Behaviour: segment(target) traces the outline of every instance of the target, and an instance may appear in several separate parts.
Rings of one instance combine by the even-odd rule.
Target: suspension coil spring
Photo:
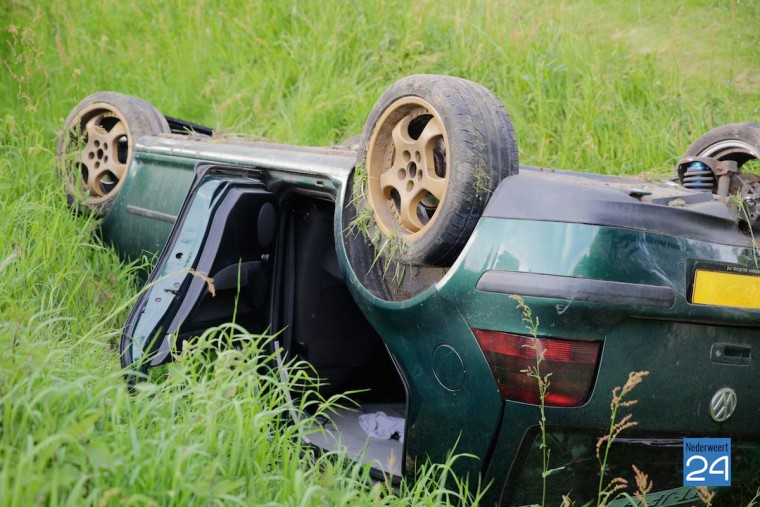
[[[705,164],[701,162],[692,162],[687,165],[686,170],[683,176],[683,186],[690,189],[704,191],[711,191],[715,188],[716,182],[716,177],[710,168]]]

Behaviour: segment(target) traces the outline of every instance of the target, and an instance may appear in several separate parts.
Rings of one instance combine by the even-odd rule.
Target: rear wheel
[[[350,202],[353,208],[347,230],[356,233],[370,249],[372,267],[380,265],[385,273],[391,268],[396,279],[400,269],[405,280],[410,271],[418,272],[421,267],[446,267],[451,265],[467,242],[491,195],[503,178],[518,172],[518,153],[516,137],[509,117],[500,100],[481,85],[455,77],[431,75],[413,75],[396,82],[378,100],[367,119],[357,154],[357,163]],[[396,290],[393,299],[408,297],[417,293],[437,277],[425,275],[423,283]]]
[[[400,261],[414,264],[440,266],[449,265],[460,252],[481,214],[489,197],[503,178],[518,171],[518,153],[515,135],[510,119],[498,98],[476,83],[448,76],[416,75],[399,80],[381,96],[367,120],[359,148],[358,167],[363,167],[367,177],[365,194],[377,228],[385,238],[399,238],[404,245],[397,254]]]
[[[113,92],[100,92],[87,97],[72,110],[64,122],[63,130],[58,139],[56,154],[59,174],[64,178],[69,204],[82,205],[95,209],[101,214],[105,214],[111,206],[125,179],[136,141],[141,136],[171,132],[168,123],[158,110],[141,99]]]

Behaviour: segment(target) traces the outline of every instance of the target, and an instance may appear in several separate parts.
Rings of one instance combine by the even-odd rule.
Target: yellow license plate
[[[750,275],[728,272],[721,272],[702,269],[696,269],[695,274],[692,295],[692,303],[697,304],[734,307],[760,309],[760,276]]]

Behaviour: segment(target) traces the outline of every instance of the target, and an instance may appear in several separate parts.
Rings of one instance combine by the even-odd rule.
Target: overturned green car
[[[683,439],[689,437],[731,437],[733,486],[720,494],[759,482],[760,394],[755,356],[760,345],[760,252],[755,241],[760,179],[748,170],[760,156],[760,124],[731,124],[710,131],[692,145],[677,166],[678,181],[656,182],[519,165],[516,135],[501,101],[480,85],[453,77],[422,75],[400,79],[381,96],[368,118],[362,135],[335,147],[315,148],[274,144],[215,134],[205,127],[163,115],[140,99],[109,92],[89,96],[71,111],[58,144],[59,167],[73,206],[90,206],[102,215],[101,233],[126,259],[158,254],[148,285],[129,315],[121,340],[121,363],[133,383],[149,368],[165,363],[202,331],[233,319],[253,333],[278,333],[272,344],[281,357],[306,359],[323,381],[322,395],[354,391],[361,408],[342,411],[306,438],[318,449],[345,449],[354,460],[372,464],[379,477],[412,475],[418,463],[444,460],[450,450],[474,456],[458,463],[460,472],[487,486],[486,504],[519,505],[541,502],[545,470],[550,504],[567,494],[579,504],[596,498],[600,469],[596,442],[609,432],[612,392],[634,372],[650,372],[631,395],[639,403],[624,410],[638,423],[615,437],[605,475],[633,480],[632,463],[656,480],[649,505],[692,505],[697,491],[684,485]],[[537,364],[549,383],[545,391],[532,371]],[[542,433],[551,452],[548,467],[542,460]],[[545,432],[540,427],[542,406],[546,417]]]

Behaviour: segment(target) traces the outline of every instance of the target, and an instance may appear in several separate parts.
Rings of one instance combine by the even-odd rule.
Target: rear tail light
[[[580,406],[588,399],[593,383],[601,347],[601,341],[594,342],[548,338],[536,338],[508,333],[478,329],[472,329],[474,334],[491,368],[503,399],[535,404],[541,404],[537,379],[528,376],[525,370],[536,365],[536,349],[542,354],[543,359],[540,365],[541,377],[551,374],[549,378],[550,385],[544,402],[546,406],[560,406],[565,407]]]

